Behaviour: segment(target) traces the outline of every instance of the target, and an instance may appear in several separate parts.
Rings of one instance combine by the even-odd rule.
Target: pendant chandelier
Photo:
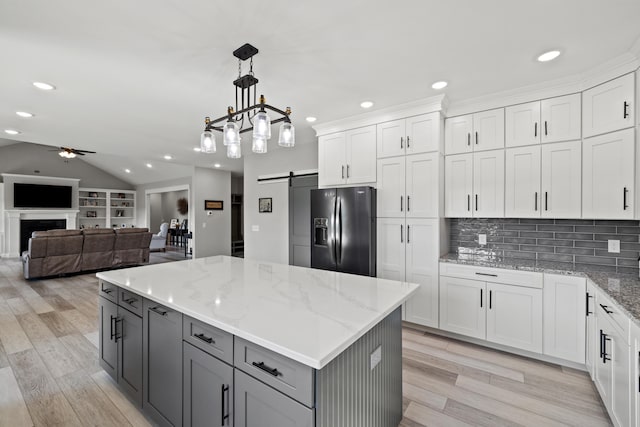
[[[216,153],[216,140],[214,131],[221,132],[223,142],[229,158],[241,158],[241,134],[252,131],[252,152],[257,153],[267,153],[267,141],[271,138],[271,124],[282,122],[279,131],[278,145],[285,147],[293,147],[295,143],[295,129],[290,120],[291,109],[287,107],[284,111],[266,104],[265,96],[261,95],[256,103],[258,79],[253,74],[253,57],[258,53],[258,49],[248,43],[233,51],[234,56],[238,58],[238,77],[233,83],[236,90],[236,98],[235,107],[229,106],[227,110],[227,114],[214,120],[209,117],[205,117],[205,129],[201,136],[201,153]],[[249,73],[242,76],[242,63],[250,59]],[[272,120],[266,110],[276,114],[278,118]]]

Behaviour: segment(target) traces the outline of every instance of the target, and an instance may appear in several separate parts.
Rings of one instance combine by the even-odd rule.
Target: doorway
[[[310,267],[311,263],[311,233],[310,190],[318,188],[318,179],[317,174],[311,176],[289,177],[289,264],[297,266]]]
[[[150,231],[155,235],[160,232],[162,223],[166,223],[169,227],[164,245],[158,242],[151,248],[165,252],[170,251],[179,252],[185,258],[192,253],[191,246],[192,233],[189,226],[192,222],[192,212],[190,200],[190,189],[188,184],[170,187],[158,188],[145,190],[145,211],[146,223]]]

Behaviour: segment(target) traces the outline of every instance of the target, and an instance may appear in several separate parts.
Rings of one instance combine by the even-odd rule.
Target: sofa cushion
[[[71,230],[63,229],[55,229],[57,230],[39,231],[33,231],[31,238],[44,237],[52,237],[73,236],[78,236],[82,235],[82,230],[78,230],[70,229]]]

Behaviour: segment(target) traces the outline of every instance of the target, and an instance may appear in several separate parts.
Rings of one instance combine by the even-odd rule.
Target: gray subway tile
[[[606,250],[596,250],[594,255],[598,256],[615,257],[621,259],[633,259],[637,261],[639,255],[638,252],[634,251],[625,251],[623,250],[619,253],[611,253],[607,251],[609,250],[604,249]]]
[[[579,263],[576,261],[575,267],[576,271],[594,271],[594,267],[593,264],[585,264]],[[612,273],[615,273],[617,268],[614,266],[602,265],[598,265],[596,269],[600,272]]]
[[[539,223],[543,220],[539,219],[520,219],[520,224],[536,224],[534,225],[541,224]]]
[[[505,224],[504,227],[505,230],[512,230],[531,231],[535,231],[536,229],[536,225],[524,224]]]
[[[593,225],[593,220],[579,219],[556,219],[554,224],[563,225],[567,225],[584,226]]]
[[[637,277],[639,275],[639,271],[640,271],[638,268],[626,267],[618,267],[617,270],[618,273],[623,274],[631,274]]]
[[[540,252],[549,253],[553,253],[554,251],[554,247],[550,246],[527,245],[521,245],[520,248],[521,251],[528,251],[542,253]]]
[[[610,225],[619,227],[626,226],[636,227],[640,225],[639,221],[635,220],[595,220],[595,225]]]
[[[487,242],[490,243],[502,243],[504,240],[505,239],[501,236],[491,235],[487,235]]]
[[[593,240],[600,240],[604,241],[611,240],[619,240],[622,242],[638,242],[638,235],[613,234],[595,234]]]
[[[493,244],[489,244],[488,246],[492,248],[498,249],[515,251],[519,250],[519,245],[517,244],[512,244],[497,243]]]
[[[574,231],[581,233],[616,233],[616,227],[612,226],[576,226]]]
[[[576,248],[560,247],[556,247],[556,253],[565,254],[581,255],[592,256],[594,255],[594,249],[592,248]]]
[[[504,243],[526,244],[535,245],[536,243],[536,239],[534,238],[519,238],[505,237],[504,239]]]
[[[632,234],[636,235],[640,234],[640,227],[633,227],[624,226],[620,227],[617,227],[617,234]]]
[[[624,242],[620,242],[621,250],[627,250],[636,251],[636,252],[640,251],[640,243],[634,243]]]
[[[607,248],[608,246],[607,242],[595,241],[575,241],[574,244],[575,247],[596,248]],[[623,244],[624,243],[621,243],[621,248]]]
[[[573,245],[573,240],[568,240],[546,239],[537,239],[537,243],[538,245],[549,246],[555,246],[572,247]]]
[[[503,224],[519,224],[520,220],[521,219],[515,218],[504,218],[499,220]]]
[[[594,240],[593,238],[594,234],[582,233],[555,233],[555,238],[558,239],[582,240]]]
[[[544,261],[565,262],[573,262],[573,255],[562,254],[548,253],[538,253],[538,255],[537,259],[540,260]]]
[[[576,255],[575,260],[576,263],[592,264],[597,265],[616,265],[616,258],[610,257],[606,257],[584,256]]]
[[[526,259],[535,260],[536,258],[536,253],[534,252],[530,252],[510,251],[504,251],[504,256],[507,258],[513,258]]]
[[[620,266],[633,267],[637,268],[639,267],[638,260],[636,259],[630,259],[618,258],[617,261],[617,265]]]
[[[537,231],[533,232],[524,231],[520,232],[520,237],[535,238],[553,238],[554,236],[553,232],[543,232]]]
[[[574,226],[566,225],[538,225],[538,231],[543,231],[564,232],[573,232],[574,230]]]

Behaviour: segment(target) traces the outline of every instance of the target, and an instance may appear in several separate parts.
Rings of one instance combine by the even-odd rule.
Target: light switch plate
[[[608,240],[608,252],[611,253],[620,253],[620,240]]]
[[[478,236],[478,240],[480,245],[486,245],[487,243],[487,239],[486,234],[479,234]]]
[[[373,370],[380,362],[382,357],[381,352],[381,346],[379,346],[371,353],[370,358],[370,370]]]

